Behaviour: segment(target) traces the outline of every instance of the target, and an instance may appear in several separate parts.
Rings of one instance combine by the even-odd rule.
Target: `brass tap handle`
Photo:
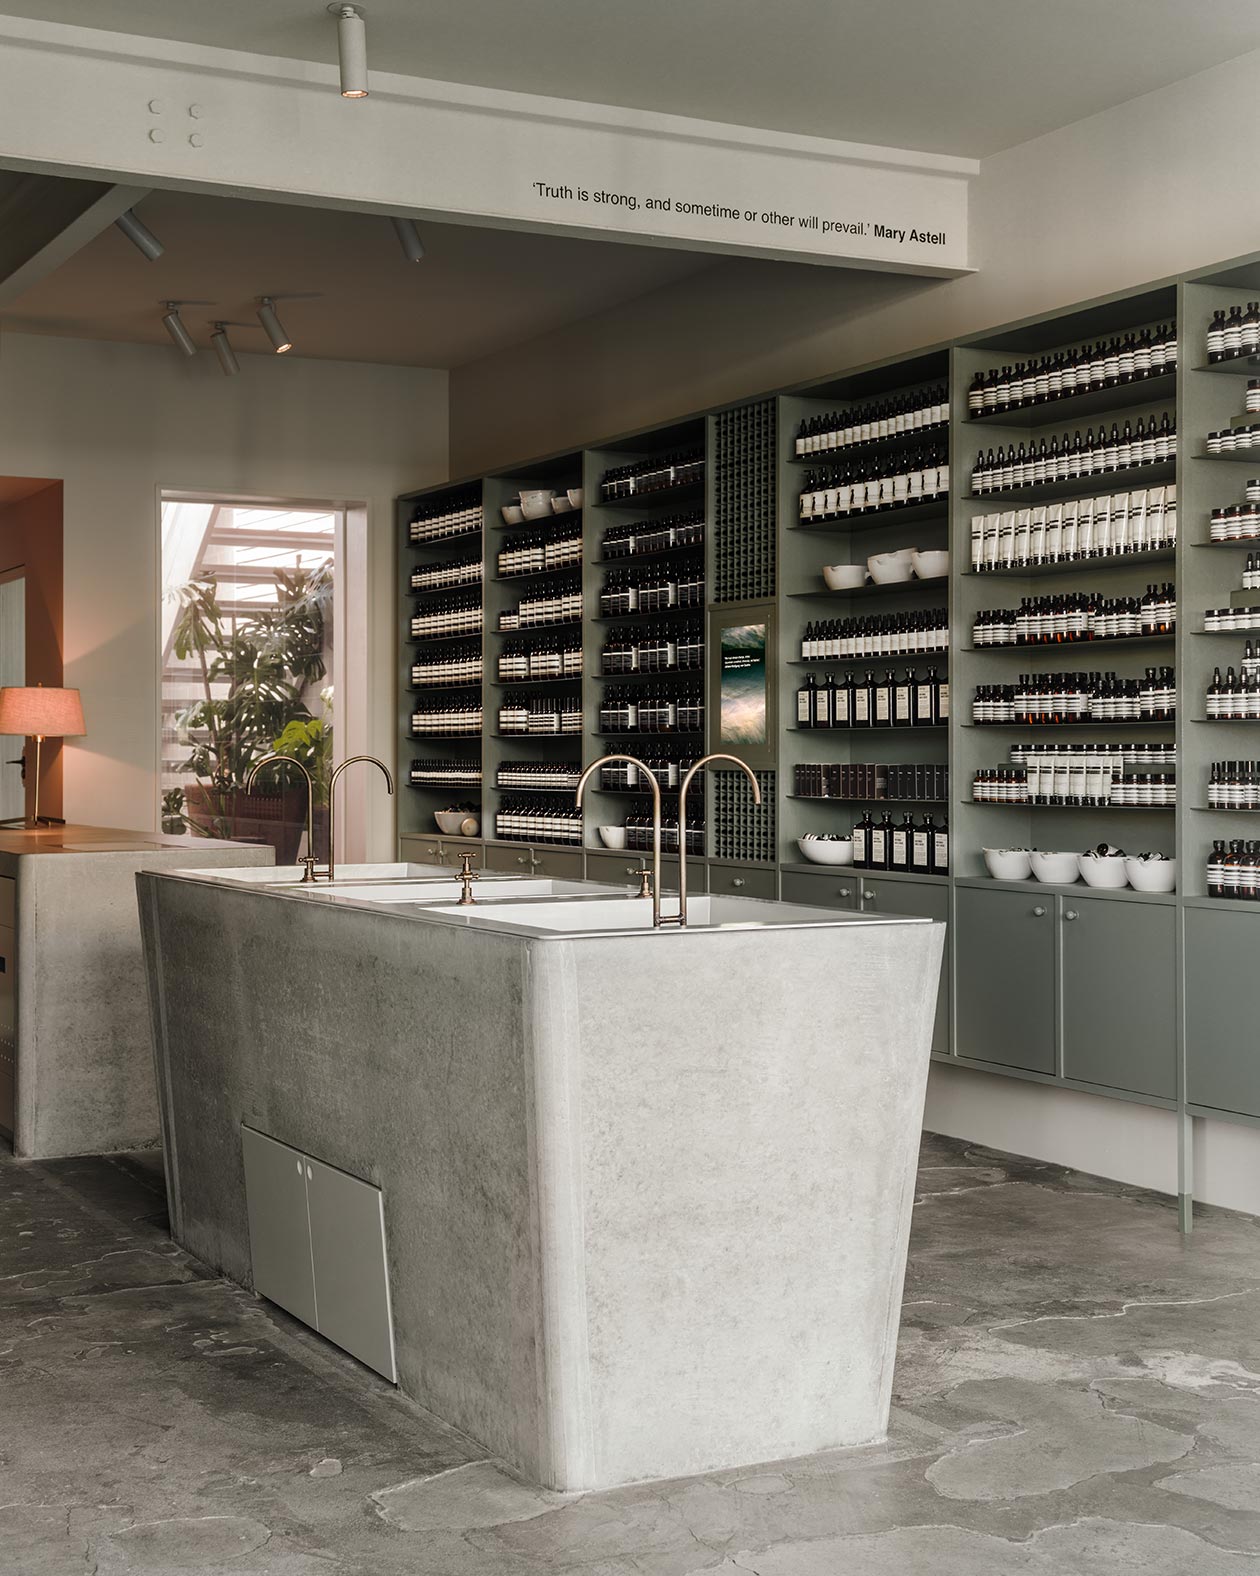
[[[301,884],[311,884],[317,880],[318,868],[318,859],[312,855],[306,855],[300,861],[303,867],[303,875],[301,879]]]
[[[472,906],[476,901],[472,894],[472,883],[481,878],[472,868],[473,853],[466,851],[460,855],[462,862],[458,877],[462,885],[461,895],[456,906]]]
[[[653,894],[651,871],[645,868],[639,871],[639,887],[638,898],[652,900]]]

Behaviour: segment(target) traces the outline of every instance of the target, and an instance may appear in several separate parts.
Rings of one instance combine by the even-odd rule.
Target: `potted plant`
[[[161,829],[164,834],[173,835],[182,835],[186,829],[184,810],[184,789],[179,787],[163,791],[161,809]]]
[[[191,661],[200,681],[202,695],[176,719],[190,752],[180,768],[198,779],[184,791],[184,811],[189,829],[205,836],[267,841],[276,849],[278,862],[293,863],[305,825],[305,790],[290,787],[278,773],[247,791],[245,785],[251,766],[274,749],[291,724],[315,721],[303,695],[326,674],[324,655],[326,615],[332,596],[331,565],[312,570],[277,571],[277,602],[239,620],[224,615],[213,579],[194,580],[175,593],[181,605],[172,636],[172,651],[182,661]]]

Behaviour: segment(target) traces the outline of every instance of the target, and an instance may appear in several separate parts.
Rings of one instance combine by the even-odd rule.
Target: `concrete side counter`
[[[12,960],[11,1027],[0,1021],[0,1128],[9,1131],[17,1157],[41,1159],[142,1147],[156,1143],[159,1133],[150,1026],[134,884],[137,871],[272,864],[272,849],[194,838],[74,825],[0,832],[0,905],[13,919],[0,912],[0,941]]]

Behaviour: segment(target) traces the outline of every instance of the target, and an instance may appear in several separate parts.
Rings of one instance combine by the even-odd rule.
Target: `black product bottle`
[[[816,688],[815,675],[809,674],[798,688],[797,695],[797,728],[811,728],[814,724],[814,699]]]
[[[892,834],[892,849],[889,868],[893,870],[907,872],[911,870],[913,865],[913,843],[915,831],[912,817],[908,811],[904,816],[901,824],[895,827]]]
[[[925,814],[921,826],[914,828],[911,849],[911,871],[921,874],[931,873],[932,827],[931,817]]]
[[[868,863],[868,869],[888,869],[893,829],[890,815],[886,812],[881,820],[873,826],[870,836]]]
[[[874,829],[872,818],[868,811],[855,824],[852,832],[854,865],[859,868],[868,868],[872,834]]]
[[[832,710],[833,687],[824,682],[816,685],[812,694],[813,714],[812,726],[817,729],[831,729],[834,725],[834,718]]]
[[[903,727],[911,725],[913,721],[913,693],[916,682],[915,670],[911,669],[909,673],[898,680],[894,686],[892,720],[894,726]]]
[[[949,834],[947,821],[943,818],[941,824],[933,827],[931,857],[931,873],[946,875],[949,869]]]
[[[883,678],[875,683],[873,694],[873,706],[872,725],[876,727],[888,727],[892,726],[893,702],[893,694],[895,683],[893,671],[888,669]]]
[[[855,728],[870,728],[872,719],[872,699],[875,681],[871,671],[867,670],[861,679],[854,679],[851,712],[851,726]]]

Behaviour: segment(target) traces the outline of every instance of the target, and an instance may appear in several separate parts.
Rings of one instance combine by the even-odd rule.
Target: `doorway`
[[[328,782],[338,752],[338,564],[344,551],[346,511],[341,505],[237,500],[169,494],[162,499],[161,820],[163,831],[270,844],[282,865],[327,846]],[[287,755],[308,772],[313,786],[314,848],[307,848],[307,789],[299,769],[270,767],[251,781],[251,771],[265,756]]]
[[[26,678],[26,620],[25,616],[26,578],[24,569],[0,573],[0,687],[24,686]],[[26,740],[15,736],[0,736],[0,822],[20,819],[26,815],[26,799],[22,758]]]

